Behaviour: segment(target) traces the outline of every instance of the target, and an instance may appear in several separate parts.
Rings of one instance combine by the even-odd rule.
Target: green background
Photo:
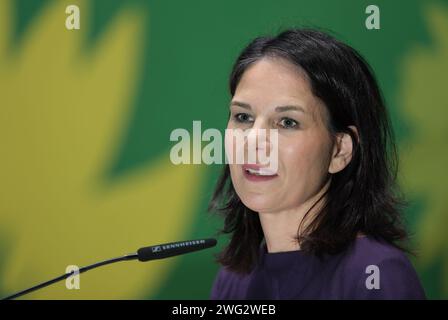
[[[407,162],[400,176],[404,177],[404,189],[411,201],[406,214],[408,225],[413,234],[413,242],[421,253],[413,261],[422,279],[428,298],[448,298],[448,246],[439,244],[448,241],[446,233],[421,227],[425,224],[448,227],[445,213],[448,209],[443,190],[429,196],[425,191],[444,187],[434,180],[447,178],[446,169],[437,162],[431,165],[432,159],[446,159],[447,126],[439,119],[446,119],[446,78],[439,76],[439,72],[448,71],[448,61],[432,59],[430,55],[447,57],[448,29],[442,30],[431,24],[434,16],[448,22],[448,2],[444,1],[305,1],[267,1],[204,1],[93,0],[80,5],[82,26],[80,31],[85,35],[83,50],[91,51],[120,13],[128,9],[146,13],[141,36],[141,53],[134,93],[128,108],[128,123],[117,137],[110,167],[105,169],[106,181],[111,181],[132,171],[150,165],[162,155],[166,157],[173,144],[169,140],[169,133],[176,128],[192,129],[192,120],[202,120],[202,128],[226,128],[228,100],[227,80],[233,61],[247,42],[259,35],[274,34],[283,29],[295,26],[317,27],[331,32],[360,51],[373,67],[387,102],[401,149],[401,155]],[[173,259],[168,275],[156,290],[140,290],[136,298],[165,299],[180,298],[207,299],[218,266],[213,261],[213,256],[226,242],[221,237],[219,246],[215,249]],[[191,189],[197,189],[197,198],[190,210],[193,214],[190,226],[176,240],[213,236],[222,221],[208,214],[206,209],[220,166],[201,167],[205,177],[202,183],[191,182]],[[13,2],[11,37],[9,45],[12,57],[19,54],[27,35],[43,12],[54,4],[54,0],[18,0]],[[4,261],[0,265],[0,293],[13,290],[10,286],[3,285],[7,258],[15,249],[15,237],[19,237],[21,231],[8,232],[8,225],[4,223],[0,237],[0,258]],[[367,30],[364,24],[367,17],[365,9],[370,3],[380,7],[381,30]],[[433,143],[425,158],[428,163],[423,165],[413,157],[412,150]],[[420,118],[408,101],[414,101],[419,97],[427,104],[419,106],[427,116]],[[433,167],[439,174],[425,180],[427,167]],[[434,134],[425,138],[426,127],[439,127]],[[439,61],[435,70],[424,67],[425,58],[429,64]],[[435,196],[443,209],[430,208]],[[413,70],[413,56],[422,66]],[[56,238],[62,251],[64,245],[64,238]],[[44,280],[37,272],[32,282]],[[151,223],[155,224],[164,217],[156,216]],[[425,246],[431,246],[431,254],[425,254]],[[6,190],[1,197],[9,197]],[[55,298],[45,295],[40,298]]]

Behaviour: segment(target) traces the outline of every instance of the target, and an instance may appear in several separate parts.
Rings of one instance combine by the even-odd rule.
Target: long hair
[[[328,111],[329,117],[327,128],[333,137],[338,133],[348,133],[354,142],[351,162],[341,171],[332,175],[330,184],[322,200],[323,204],[303,232],[298,232],[297,237],[302,250],[318,255],[335,254],[344,250],[354,241],[359,233],[384,241],[396,247],[404,249],[402,244],[408,237],[401,221],[401,211],[403,203],[396,184],[397,157],[392,128],[382,95],[373,72],[368,64],[356,50],[325,33],[310,29],[290,29],[274,37],[259,37],[252,41],[241,53],[234,64],[229,83],[231,96],[234,95],[240,79],[248,67],[264,57],[279,58],[284,59],[305,71],[314,95],[322,100]],[[209,211],[218,212],[224,216],[224,228],[219,232],[230,235],[230,242],[219,255],[217,261],[231,270],[240,273],[248,273],[256,263],[263,234],[258,214],[245,206],[238,196],[231,181],[229,167],[226,165],[219,179],[209,206]],[[353,126],[357,128],[357,134],[348,127]],[[301,225],[307,218],[306,214]]]

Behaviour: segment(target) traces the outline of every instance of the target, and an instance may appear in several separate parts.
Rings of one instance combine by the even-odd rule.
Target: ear
[[[329,173],[333,174],[343,170],[349,163],[351,161],[353,152],[353,144],[352,137],[347,133],[339,133],[337,135],[335,144],[333,148],[333,152],[331,161],[328,169]],[[358,133],[357,128],[353,126],[348,126],[355,134],[358,138]]]

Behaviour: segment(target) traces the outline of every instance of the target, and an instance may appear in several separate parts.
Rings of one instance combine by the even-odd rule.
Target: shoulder
[[[244,299],[247,289],[249,282],[250,275],[245,275],[239,274],[227,269],[226,267],[222,266],[218,271],[213,284],[211,292],[210,299],[214,300],[233,299]]]
[[[351,299],[424,299],[425,295],[417,274],[413,266],[403,251],[385,242],[368,237],[363,237],[357,239],[349,248],[345,253],[343,257],[342,270],[345,284],[344,297]]]

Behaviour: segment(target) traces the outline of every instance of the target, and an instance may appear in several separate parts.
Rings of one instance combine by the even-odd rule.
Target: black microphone
[[[96,263],[79,269],[79,271],[74,271],[62,275],[51,280],[47,281],[4,298],[1,300],[8,300],[16,298],[45,287],[79,273],[80,274],[89,270],[105,265],[121,261],[138,260],[142,262],[158,259],[162,259],[183,254],[205,249],[207,248],[214,247],[217,243],[216,239],[211,238],[209,239],[202,239],[174,242],[151,246],[138,249],[137,253],[134,253]]]
[[[138,259],[139,261],[143,262],[156,259],[161,259],[183,254],[212,247],[217,244],[217,239],[202,239],[198,240],[193,240],[169,243],[142,248],[137,251]]]

